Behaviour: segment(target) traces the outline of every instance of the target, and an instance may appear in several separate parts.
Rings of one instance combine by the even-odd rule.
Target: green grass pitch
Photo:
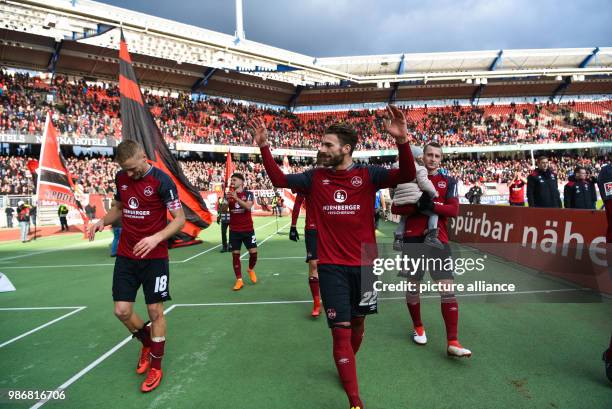
[[[252,286],[246,277],[243,291],[231,292],[234,280],[229,253],[219,254],[220,232],[216,224],[202,233],[205,244],[171,251],[171,302],[167,303],[168,332],[162,385],[149,395],[138,391],[143,378],[134,372],[140,345],[134,340],[126,341],[127,331],[112,314],[111,281],[114,260],[109,257],[110,232],[104,232],[91,244],[74,234],[41,239],[31,243],[0,243],[0,271],[8,276],[18,290],[0,294],[0,396],[11,390],[53,390],[68,383],[64,400],[46,402],[44,408],[212,408],[217,409],[348,408],[332,359],[330,334],[323,317],[313,321],[309,315],[311,306],[303,239],[297,244],[288,240],[288,217],[277,221],[285,234],[277,234],[277,222],[272,218],[255,218],[259,244],[258,283]],[[367,318],[365,339],[357,360],[361,394],[368,409],[441,408],[612,408],[612,387],[605,378],[601,356],[610,338],[612,308],[609,302],[558,302],[545,290],[572,291],[564,284],[494,257],[489,274],[494,281],[507,277],[533,290],[517,295],[460,298],[459,338],[474,354],[471,359],[449,359],[445,353],[445,333],[437,295],[423,300],[422,312],[430,343],[422,348],[410,343],[411,322],[403,301],[383,293],[378,314]],[[0,408],[30,408],[36,401],[10,402],[2,397]],[[394,226],[384,222],[378,238],[389,242]],[[140,292],[135,309],[144,317],[144,301]],[[71,307],[58,309],[14,309],[37,307]],[[577,301],[592,301],[597,298],[587,294]]]

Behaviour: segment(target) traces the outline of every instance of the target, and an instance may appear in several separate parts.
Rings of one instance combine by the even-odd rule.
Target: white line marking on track
[[[60,248],[43,250],[35,252],[31,252],[14,256],[2,258],[0,259],[0,263],[9,260],[17,259],[26,257],[30,257],[36,255],[43,254],[60,251],[67,249],[83,246],[88,244],[80,242],[72,245]],[[112,241],[112,239],[103,239],[98,242],[103,244],[103,243]]]
[[[278,231],[271,234],[262,241],[258,243],[257,242],[258,247],[262,245],[268,240],[272,237],[276,235],[277,233],[285,228],[291,224],[291,221],[280,228]],[[247,251],[241,255],[240,259],[242,260],[249,252]]]
[[[58,387],[55,391],[65,390],[71,385],[98,365],[126,344],[132,339],[132,336],[130,335],[91,363]],[[42,406],[50,400],[48,399],[39,400],[39,401],[30,408],[32,409],[36,409]],[[176,305],[172,305],[164,313],[165,316],[174,309]]]
[[[83,306],[60,306],[58,307],[8,307],[0,308],[0,311],[13,311],[34,310],[50,310],[71,309],[78,309],[80,308],[83,309],[87,307]]]
[[[312,303],[312,300],[283,300],[279,301],[265,301],[243,302],[215,303],[210,303],[174,304],[165,311],[166,315],[175,308],[180,307],[196,307],[219,306],[265,305],[292,304]],[[130,341],[132,337],[129,336],[123,340],[72,377],[57,388],[56,391],[63,390],[67,388],[94,368]],[[508,293],[487,293],[473,294],[457,295],[458,297],[465,296],[507,295],[520,294],[543,293],[570,291],[592,290],[587,288],[573,288],[571,289],[537,290],[518,292]],[[49,400],[40,400],[29,409],[38,409]],[[382,300],[397,300],[404,299],[404,297],[391,297],[387,298],[379,298]],[[421,298],[430,298],[439,297],[439,295],[428,295]]]
[[[51,268],[59,268],[82,267],[93,267],[114,266],[114,263],[101,263],[99,264],[81,264],[59,265],[30,266],[0,266],[0,268],[21,269]],[[170,264],[179,264],[188,262],[200,256],[220,247],[222,245],[218,243],[218,245],[191,256],[184,260],[170,261]],[[254,230],[257,230],[263,228],[275,222],[273,221],[258,227]],[[41,253],[31,253],[27,255],[39,254]],[[22,257],[26,255],[22,255],[18,257]],[[52,251],[57,251],[55,250],[49,250]],[[2,260],[0,258],[0,263]]]
[[[12,343],[29,335],[38,331],[59,321],[70,316],[79,312],[87,307],[79,307],[75,310],[50,321],[31,330],[24,333],[1,344],[0,343],[0,348],[4,347]]]

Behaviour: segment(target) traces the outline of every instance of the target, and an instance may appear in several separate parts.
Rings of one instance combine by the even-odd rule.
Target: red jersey
[[[428,175],[429,180],[432,182],[438,194],[438,198],[434,198],[434,207],[433,212],[438,214],[438,238],[443,243],[448,243],[447,221],[448,217],[456,217],[459,209],[459,204],[457,188],[457,184],[454,178],[438,173],[434,175]],[[404,237],[414,237],[423,236],[427,227],[429,216],[421,213],[413,213],[406,218]],[[416,208],[413,204],[405,206],[400,206],[399,208],[405,207]],[[398,210],[398,214],[403,213]]]
[[[230,216],[230,220],[229,227],[231,231],[242,232],[249,232],[254,230],[253,225],[251,210],[243,207],[235,200],[232,197],[228,196],[228,200]],[[254,202],[254,196],[252,192],[245,190],[236,193],[238,198],[243,201],[247,202],[249,201]]]
[[[168,244],[165,240],[160,243],[144,257],[138,257],[134,255],[133,248],[142,239],[153,235],[164,229],[167,224],[167,210],[179,210],[181,206],[176,186],[170,177],[158,168],[152,167],[140,180],[133,180],[123,171],[118,172],[115,179],[116,189],[114,200],[123,204],[122,215],[122,228],[117,255],[133,259],[151,259],[168,258]]]
[[[509,185],[509,203],[525,203],[525,188],[526,184],[522,180],[518,179],[513,182]]]
[[[400,157],[400,169],[388,169],[378,166],[366,166],[353,163],[347,170],[339,170],[324,168],[317,168],[296,174],[283,174],[274,161],[269,147],[261,148],[264,165],[273,184],[277,187],[288,187],[304,193],[314,212],[318,232],[317,250],[320,264],[330,264],[352,266],[371,265],[377,256],[374,222],[374,201],[377,190],[387,187],[393,187],[400,183],[414,179],[416,172],[409,144],[398,145]],[[369,251],[362,258],[362,245],[368,246]]]
[[[305,230],[316,230],[316,224],[314,220],[314,212],[310,205],[310,201],[306,199],[304,195],[300,193],[297,193],[292,213],[292,226],[295,226],[300,213],[301,208],[303,203],[305,203],[306,213]]]
[[[604,203],[607,219],[608,224],[606,237],[607,239],[607,243],[612,243],[612,164],[608,164],[602,168],[598,176],[598,186],[600,191],[601,197]]]

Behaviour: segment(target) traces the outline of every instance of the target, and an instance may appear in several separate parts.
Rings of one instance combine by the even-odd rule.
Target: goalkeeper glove
[[[289,236],[290,240],[295,241],[297,242],[299,239],[299,235],[296,227],[294,226],[293,225],[290,229],[290,233]]]

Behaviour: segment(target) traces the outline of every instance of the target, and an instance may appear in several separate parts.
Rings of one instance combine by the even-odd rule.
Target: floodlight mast
[[[242,0],[235,0],[236,16],[236,29],[235,34],[236,40],[240,41],[245,39],[245,35],[243,23],[243,5]]]

